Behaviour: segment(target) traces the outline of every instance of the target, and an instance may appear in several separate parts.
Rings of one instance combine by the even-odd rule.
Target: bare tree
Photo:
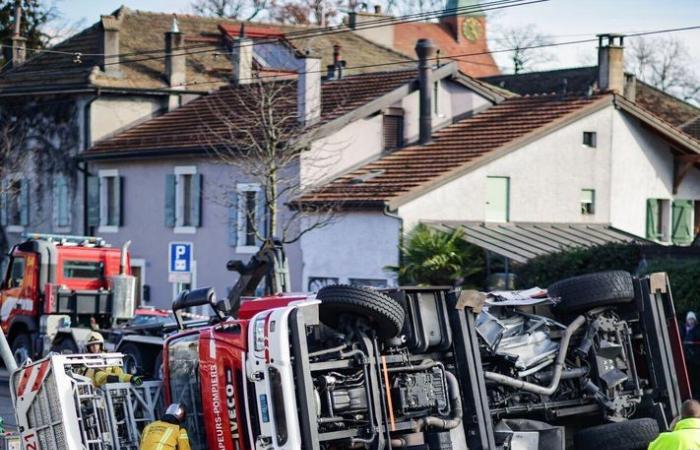
[[[553,55],[542,48],[537,48],[552,43],[551,39],[538,31],[537,27],[533,24],[529,24],[524,26],[502,28],[496,32],[496,39],[502,48],[512,49],[509,58],[512,62],[513,73],[517,74],[526,71],[530,71],[535,69],[540,64],[552,61],[555,59]]]
[[[208,16],[214,16],[223,18],[236,19],[246,21],[254,19],[267,8],[270,0],[194,0],[192,4],[193,10],[198,14]]]
[[[425,13],[442,10],[445,4],[445,0],[384,0],[377,3],[382,5],[384,10],[387,14],[399,15],[416,14]],[[362,7],[362,3],[368,4],[368,2],[358,2]]]
[[[24,148],[26,139],[26,130],[23,123],[20,121],[5,117],[0,126],[0,200],[0,208],[5,209],[0,214],[7,214],[9,209],[7,204],[9,200],[17,196],[20,192],[16,187],[15,183],[10,182],[11,177],[22,169],[26,163],[27,157],[27,153],[21,150]],[[4,255],[6,255],[9,249],[9,241],[6,232],[5,221],[0,221],[0,262],[4,260]]]
[[[296,98],[296,83],[287,80],[265,81],[261,77],[248,84],[229,89],[226,95],[212,96],[208,102],[208,116],[215,115],[217,125],[205,127],[206,131],[200,139],[220,163],[233,168],[238,174],[247,177],[247,181],[260,186],[260,193],[264,202],[263,217],[259,217],[260,212],[237,205],[239,214],[244,214],[246,230],[253,230],[258,241],[275,236],[284,244],[293,243],[306,233],[331,223],[337,205],[329,205],[312,210],[301,208],[290,209],[285,206],[289,201],[304,193],[305,187],[300,174],[302,160],[320,166],[324,164],[331,165],[331,161],[322,157],[309,159],[313,143],[318,136],[318,127],[303,125],[298,119]],[[226,186],[228,193],[235,192],[235,186]]]
[[[687,47],[683,42],[672,36],[667,37],[651,38],[638,37],[631,39],[629,57],[627,58],[628,70],[635,73],[637,78],[654,86],[663,91],[679,97],[686,101],[700,103],[700,80],[695,72],[691,69],[692,63]]]

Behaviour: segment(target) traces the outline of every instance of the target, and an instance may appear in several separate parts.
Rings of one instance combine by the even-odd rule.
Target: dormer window
[[[404,122],[404,112],[402,108],[388,108],[383,115],[383,132],[384,144],[383,146],[385,150],[389,150],[401,147],[403,144]]]

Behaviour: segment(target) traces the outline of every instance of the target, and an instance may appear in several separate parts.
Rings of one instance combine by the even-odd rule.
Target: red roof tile
[[[232,139],[225,131],[234,127],[244,128],[250,121],[249,114],[245,111],[257,102],[255,98],[257,85],[253,84],[237,87],[227,86],[207,96],[201,97],[167,114],[147,121],[97,143],[86,152],[87,157],[103,154],[130,154],[141,151],[200,151],[211,145],[215,145],[216,136],[221,133],[221,139]],[[326,123],[342,116],[371,101],[384,95],[416,78],[416,70],[401,70],[390,72],[382,72],[349,76],[342,79],[322,83],[322,100],[321,123]],[[296,80],[290,81],[269,81],[280,85],[281,92],[275,97],[280,99],[278,104],[280,113],[290,116],[289,111],[296,110]]]
[[[330,202],[340,202],[357,205],[382,203],[398,197],[412,190],[431,183],[465,165],[473,162],[531,133],[554,123],[603,99],[609,99],[607,95],[588,97],[564,97],[552,95],[548,96],[518,97],[509,99],[483,112],[449,126],[435,133],[432,142],[424,146],[416,145],[397,150],[361,168],[340,177],[320,189],[301,198],[301,202],[308,204]]]

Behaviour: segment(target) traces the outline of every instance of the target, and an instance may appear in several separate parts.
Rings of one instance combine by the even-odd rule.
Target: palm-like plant
[[[452,285],[461,284],[479,274],[483,273],[484,264],[481,250],[469,244],[462,239],[463,233],[458,229],[448,232],[437,230],[424,224],[420,224],[408,233],[401,248],[401,266],[388,268],[398,274],[400,283],[407,284]]]

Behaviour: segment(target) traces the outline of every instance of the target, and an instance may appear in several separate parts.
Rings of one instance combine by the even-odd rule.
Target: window
[[[99,196],[97,200],[99,207],[99,232],[116,232],[118,227],[122,225],[122,195],[123,177],[120,177],[117,170],[100,170],[97,188],[99,192]],[[88,209],[92,208],[89,204]],[[88,196],[92,198],[89,192]]]
[[[670,239],[670,228],[671,222],[670,217],[671,207],[671,203],[669,200],[659,199],[647,199],[646,235],[647,239],[663,242],[668,242]]]
[[[70,206],[70,197],[68,177],[62,174],[55,174],[53,182],[53,215],[54,227],[59,228],[70,227],[71,223]]]
[[[8,226],[7,231],[14,232],[22,232],[24,227],[28,225],[29,213],[29,182],[20,176],[14,176],[2,183],[0,199],[0,223],[4,226]]]
[[[388,284],[386,279],[368,279],[350,278],[349,283],[351,286],[368,287],[379,289],[387,288]]]
[[[401,147],[403,143],[404,123],[403,108],[390,108],[383,116],[383,127],[384,149],[389,150]]]
[[[581,194],[581,215],[593,215],[595,212],[595,190],[591,189],[582,189]]]
[[[694,204],[694,235],[697,236],[700,234],[700,201],[695,201]]]
[[[251,253],[256,251],[260,240],[266,232],[265,227],[265,201],[263,193],[259,184],[242,183],[237,185],[236,192],[232,193],[230,199],[230,227],[229,240],[231,245],[236,247],[237,253]]]
[[[103,266],[101,262],[83,261],[63,261],[63,276],[66,278],[93,279],[102,279],[103,275]]]
[[[197,168],[193,166],[174,167],[174,174],[166,175],[166,187],[165,202],[166,226],[173,229],[177,233],[195,233],[197,227],[201,227],[201,195],[202,175],[197,173]]]
[[[488,222],[507,222],[510,220],[509,211],[509,206],[510,199],[509,192],[510,186],[508,177],[487,177],[486,196],[486,203],[485,220]]]
[[[24,277],[25,267],[25,259],[22,257],[12,257],[10,271],[9,269],[7,273],[6,286],[9,289],[19,287],[21,286]]]
[[[587,147],[595,148],[597,145],[597,133],[595,132],[583,132],[583,145]]]
[[[308,292],[316,292],[322,288],[331,285],[335,285],[339,283],[339,279],[334,277],[309,277],[308,282]]]

